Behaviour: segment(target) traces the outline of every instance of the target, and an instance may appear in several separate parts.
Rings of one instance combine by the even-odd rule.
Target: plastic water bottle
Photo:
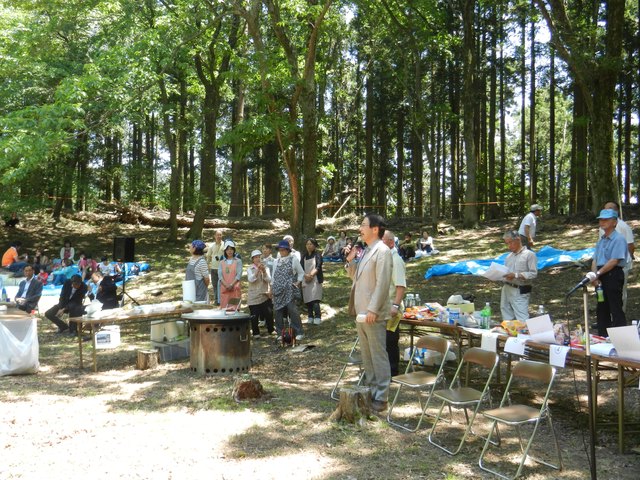
[[[7,296],[6,290],[3,286],[1,294],[1,298],[2,302],[7,302],[8,299]]]
[[[491,311],[490,303],[486,302],[485,306],[481,311],[481,328],[485,329],[489,329],[490,327]]]
[[[407,294],[407,302],[409,307],[414,307],[415,305],[415,299],[414,294]]]
[[[598,303],[600,303],[604,302],[604,295],[603,290],[601,285],[598,285],[595,290]]]
[[[539,305],[537,313],[538,317],[539,316],[545,315],[546,311],[544,305]]]

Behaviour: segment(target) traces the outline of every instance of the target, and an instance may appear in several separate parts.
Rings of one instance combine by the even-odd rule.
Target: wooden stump
[[[356,386],[346,387],[341,388],[339,402],[337,407],[328,420],[337,422],[342,421],[355,424],[362,424],[370,417],[371,411],[371,392],[369,387]]]
[[[150,350],[137,350],[137,359],[136,368],[140,370],[152,369],[158,367],[158,350],[154,349]]]

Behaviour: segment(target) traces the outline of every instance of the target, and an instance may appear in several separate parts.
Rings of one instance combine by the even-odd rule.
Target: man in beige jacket
[[[379,214],[367,214],[360,225],[360,237],[367,246],[364,252],[358,252],[358,246],[347,247],[346,267],[353,282],[349,302],[349,314],[356,317],[356,325],[359,338],[365,376],[365,384],[371,388],[372,400],[372,407],[377,413],[386,410],[391,376],[388,355],[386,349],[386,324],[390,310],[389,291],[392,272],[392,259],[391,250],[381,241],[387,224]]]

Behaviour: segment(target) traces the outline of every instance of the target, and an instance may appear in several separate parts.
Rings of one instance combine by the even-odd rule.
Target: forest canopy
[[[232,217],[287,215],[294,234],[313,234],[318,215],[371,211],[394,217],[413,216],[435,224],[440,219],[461,219],[469,227],[481,220],[522,213],[530,203],[542,203],[552,214],[597,211],[603,202],[613,198],[636,204],[640,172],[640,2],[415,0],[13,0],[0,2],[0,196],[5,214],[16,209],[51,208],[55,218],[65,210],[91,210],[100,202],[118,201],[168,209],[171,220],[170,239],[178,240],[178,214],[193,213],[190,237],[200,236],[206,217],[225,215]]]

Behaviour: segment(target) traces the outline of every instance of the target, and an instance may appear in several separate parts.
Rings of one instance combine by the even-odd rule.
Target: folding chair
[[[471,348],[466,351],[460,364],[448,389],[433,391],[434,401],[439,399],[442,403],[434,422],[428,438],[430,443],[451,455],[456,455],[461,449],[467,437],[471,433],[474,420],[482,404],[487,400],[491,401],[490,396],[490,383],[494,374],[500,358],[497,353],[479,348]],[[451,407],[464,410],[466,425],[464,432],[455,450],[451,450],[434,440],[435,433],[438,423],[442,418],[442,413],[446,405],[450,413],[450,420],[453,421]],[[469,387],[460,386],[460,375],[463,368],[468,370],[472,364],[484,370],[483,377],[487,376],[482,391]],[[473,408],[470,418],[468,409]]]
[[[358,350],[359,337],[356,337],[356,339],[352,346],[348,357],[343,366],[337,381],[331,393],[331,398],[334,400],[339,400],[338,390],[339,392],[339,386],[345,375],[348,367],[358,367],[358,378],[357,385],[361,384],[363,379],[364,373],[362,366],[362,359]]]
[[[554,367],[543,363],[526,360],[523,360],[514,365],[499,408],[482,412],[484,416],[493,421],[478,462],[481,469],[508,480],[516,479],[521,472],[527,457],[537,462],[558,470],[562,470],[562,462],[560,450],[553,426],[548,401],[556,371]],[[511,477],[490,469],[483,465],[483,459],[490,445],[500,445],[500,439],[498,435],[498,444],[490,441],[495,428],[497,433],[497,424],[517,427],[519,444],[522,455],[516,474]],[[558,462],[557,466],[528,455],[531,446],[541,421],[547,418],[554,441]],[[525,380],[533,381],[535,385],[527,384],[527,398],[535,398],[545,388],[544,396],[539,408],[521,404],[511,404],[510,391],[514,381],[518,383]],[[521,427],[527,424],[533,424],[532,432],[525,446],[523,445]],[[536,385],[539,389],[535,390]]]
[[[405,373],[392,377],[391,384],[397,384],[398,388],[389,409],[387,416],[387,420],[390,424],[411,432],[417,431],[421,424],[432,397],[433,392],[438,384],[445,381],[444,372],[445,361],[451,345],[449,341],[440,337],[432,336],[427,335],[419,338],[416,342],[410,357]],[[417,392],[421,413],[415,428],[411,428],[392,420],[392,414],[397,402],[403,387],[408,388]],[[422,370],[416,370],[414,363],[414,359],[420,349],[424,349],[437,352],[441,354],[441,363],[435,374]],[[427,390],[428,394],[426,401],[423,406],[421,390]]]

